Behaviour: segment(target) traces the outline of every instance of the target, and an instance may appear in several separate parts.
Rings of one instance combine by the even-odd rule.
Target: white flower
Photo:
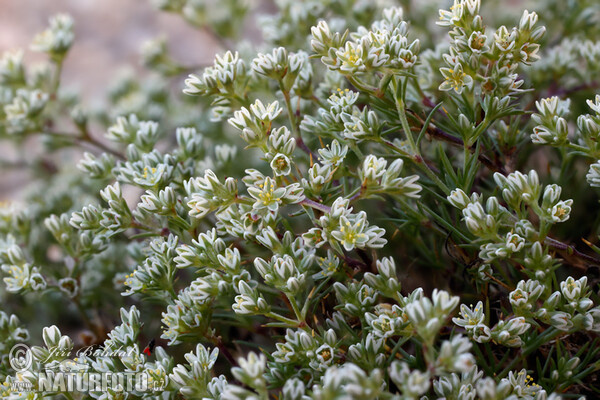
[[[583,294],[584,296],[587,286],[587,278],[588,277],[584,276],[577,280],[569,276],[566,280],[561,282],[560,285],[561,291],[564,297],[570,302],[577,301]]]
[[[402,392],[407,395],[409,395],[413,398],[417,398],[425,393],[429,390],[431,383],[430,375],[429,371],[422,372],[418,370],[411,371],[407,363],[399,361],[394,361],[389,368],[389,375],[393,382],[399,387],[403,389]]]
[[[282,110],[279,106],[278,100],[265,106],[258,98],[250,107],[251,110],[256,117],[260,120],[264,122],[268,122],[272,121],[280,114]]]
[[[556,96],[548,98],[544,98],[535,102],[536,107],[539,113],[544,117],[549,116],[553,116],[558,114],[557,112],[560,99]],[[589,105],[589,99],[588,102]]]
[[[338,140],[333,140],[330,145],[324,148],[318,150],[322,163],[326,164],[331,165],[335,168],[339,166],[343,161],[348,151],[348,145],[341,146]]]
[[[460,316],[463,318],[453,318],[452,321],[457,325],[463,327],[468,331],[475,329],[479,325],[484,323],[485,315],[483,311],[483,304],[480,300],[472,310],[472,306],[468,308],[465,304],[461,304],[460,309]]]
[[[245,282],[240,280],[238,284],[238,288],[240,295],[235,296],[235,302],[232,306],[233,311],[237,314],[245,315],[266,314],[270,311],[270,306],[264,298],[260,296],[259,292]]]
[[[439,20],[435,22],[440,26],[451,26],[456,24],[462,19],[464,11],[464,0],[454,0],[454,4],[450,7],[450,11],[439,9]]]
[[[387,161],[383,158],[378,158],[373,155],[369,155],[363,160],[362,167],[359,171],[359,176],[362,181],[368,184],[373,182],[378,183],[378,182],[386,171]]]
[[[264,372],[266,367],[266,358],[264,354],[257,355],[256,353],[250,352],[246,358],[239,358],[238,361],[239,367],[232,368],[231,372],[236,379],[253,387],[256,387],[257,381],[262,381]]]
[[[594,100],[588,100],[586,101],[588,105],[592,110],[598,114],[600,114],[600,95],[596,95]]]
[[[334,238],[340,242],[347,251],[350,251],[356,247],[360,248],[364,247],[369,240],[369,236],[364,232],[368,224],[366,220],[366,213],[360,212],[356,217],[351,220],[344,216],[341,217],[339,221],[340,227],[331,233]]]
[[[425,297],[412,301],[405,307],[405,311],[410,321],[413,325],[420,336],[425,340],[432,340],[437,334],[448,315],[459,303],[459,297],[455,296],[450,296],[449,292],[434,289],[432,293],[432,299]]]
[[[439,86],[439,90],[443,91],[447,91],[454,90],[457,94],[461,94],[464,88],[469,88],[473,85],[473,80],[471,76],[463,72],[463,68],[461,64],[457,64],[452,68],[440,68],[440,72],[441,72],[445,79]]]
[[[324,344],[318,348],[315,352],[318,361],[323,365],[332,365],[335,357],[334,349],[329,345],[328,344]]]
[[[3,278],[6,285],[6,290],[10,292],[15,293],[25,289],[42,290],[46,288],[46,283],[39,271],[37,267],[34,267],[30,264],[24,263],[21,265],[7,265],[9,264],[2,265],[2,270],[10,275]]]
[[[519,234],[508,233],[506,236],[506,248],[512,253],[520,251],[524,246],[525,244],[525,239],[518,235]]]
[[[599,160],[595,163],[591,164],[588,172],[586,176],[586,178],[591,187],[600,187],[600,160]]]
[[[258,209],[267,208],[272,211],[277,211],[279,206],[282,202],[282,199],[286,193],[286,189],[281,187],[277,187],[275,181],[269,177],[266,177],[265,180],[257,185],[258,187],[253,186],[248,188],[248,193],[256,200],[252,208]]]
[[[519,23],[519,30],[526,31],[531,31],[538,20],[538,16],[536,12],[529,12],[528,10],[524,10]]]
[[[336,55],[338,59],[341,63],[340,70],[344,73],[353,73],[359,71],[365,71],[366,68],[363,57],[363,47],[359,44],[349,41],[347,41],[344,47],[336,51]]]
[[[569,313],[559,311],[555,311],[550,313],[550,324],[556,328],[562,331],[568,331],[573,328],[573,322]]]
[[[551,217],[554,222],[563,222],[569,219],[570,214],[571,210],[571,206],[574,200],[568,199],[570,200],[560,201],[553,206],[551,210],[548,210]]]
[[[274,172],[278,176],[285,176],[291,174],[291,160],[284,154],[278,153],[271,161],[270,165]]]
[[[256,73],[270,77],[274,79],[280,79],[284,77],[288,69],[288,54],[286,49],[282,47],[272,49],[272,53],[266,54],[259,53],[257,57],[252,62],[251,67]]]
[[[69,15],[63,14],[59,14],[50,18],[50,27],[46,30],[35,37],[31,46],[33,50],[49,53],[53,56],[61,58],[71,46],[74,39],[73,24],[73,20]]]
[[[525,369],[523,369],[516,374],[512,371],[509,372],[508,378],[503,379],[502,381],[506,381],[512,386],[512,390],[514,394],[520,398],[526,399],[541,398],[545,398],[545,392],[540,385],[533,382],[533,378],[529,375],[527,373]],[[543,392],[544,396],[534,397],[537,394],[541,394],[538,392]]]
[[[469,352],[472,346],[469,338],[459,335],[455,335],[452,339],[443,341],[436,362],[436,366],[440,371],[455,372],[470,372],[475,366],[475,358]]]
[[[455,207],[461,210],[465,208],[471,201],[465,192],[461,188],[457,188],[451,191],[450,195],[447,196],[447,200]]]

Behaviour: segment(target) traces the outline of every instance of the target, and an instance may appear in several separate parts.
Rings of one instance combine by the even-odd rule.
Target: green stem
[[[304,321],[305,317],[301,312],[295,299],[293,295],[286,293],[286,296],[290,303],[298,321]]]
[[[359,90],[375,96],[376,97],[382,97],[377,95],[378,91],[378,88],[374,87],[362,82],[353,76],[347,75],[346,77],[351,84]]]
[[[415,161],[415,164],[434,182],[447,196],[451,191],[446,184],[443,183],[436,173],[433,172],[426,164],[420,156],[419,157],[418,161]]]
[[[470,150],[466,142],[464,142],[463,147],[463,179],[466,175],[469,162]]]
[[[294,114],[291,102],[289,91],[285,90],[282,79],[279,82],[280,90],[282,91],[284,98],[288,115],[290,122],[292,132],[296,138],[300,136],[296,122],[295,114]]]
[[[411,158],[415,163],[444,193],[449,195],[450,189],[441,180],[429,167],[424,161],[416,144],[406,116],[404,101],[400,98],[396,98],[396,106],[400,121],[406,137],[410,149],[413,154]]]
[[[357,145],[357,144],[350,141],[348,144],[349,148],[354,152],[359,159],[363,159],[364,157],[363,153]]]
[[[418,221],[421,222],[428,219],[426,216],[420,213],[415,210],[402,198],[397,199],[402,206],[402,210],[406,212],[406,213],[410,215]]]
[[[388,141],[381,138],[379,138],[378,141],[391,149],[402,157],[412,160],[413,158],[410,154],[398,147],[394,144],[393,143]]]
[[[568,148],[578,151],[579,151],[588,155],[589,155],[590,151],[590,149],[586,147],[572,143],[568,143]]]
[[[55,67],[52,80],[51,95],[51,97],[56,97],[57,92],[60,85],[60,78],[62,71],[63,59],[62,57],[60,58],[55,60]]]
[[[263,381],[263,384],[255,389],[259,395],[259,398],[262,400],[269,400],[269,395],[266,386]]]
[[[281,315],[277,313],[271,312],[268,313],[264,315],[268,317],[279,321],[289,325],[292,327],[296,327],[300,326],[301,323],[299,321],[288,318]]]
[[[418,203],[418,207],[422,208],[424,210],[435,220],[449,231],[457,235],[463,242],[468,243],[472,243],[473,239],[466,236],[458,229],[454,225],[449,222],[443,217],[439,215],[430,208],[425,205],[426,204],[422,203]]]
[[[534,212],[538,215],[539,219],[539,227],[540,241],[544,241],[552,225],[552,224],[548,222],[544,212],[538,204],[536,199],[529,204],[529,205]]]
[[[400,98],[396,98],[396,107],[399,117],[403,129],[410,148],[413,153],[418,155],[421,153],[417,147],[411,131],[410,126],[407,119],[405,109],[405,105],[404,101]]]
[[[435,361],[435,350],[433,344],[433,338],[429,340],[428,339],[427,343],[423,343],[423,351],[425,360],[429,369],[433,368]]]

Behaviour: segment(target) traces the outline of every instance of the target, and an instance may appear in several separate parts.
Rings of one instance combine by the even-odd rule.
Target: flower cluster
[[[528,65],[539,59],[540,40],[546,31],[544,26],[536,26],[539,16],[534,12],[524,11],[518,25],[511,29],[501,26],[488,38],[490,32],[486,32],[480,12],[481,0],[456,0],[449,10],[440,10],[438,25],[451,28],[450,37],[452,41],[447,53],[442,57],[447,66],[439,69],[445,79],[438,89],[445,91],[452,90],[460,95],[464,89],[472,89],[476,81],[481,92],[501,97],[518,92],[523,84],[516,72],[520,63]]]
[[[597,392],[600,321],[598,220],[593,215],[600,185],[600,95],[596,95],[599,50],[594,4],[540,0],[535,5],[550,25],[547,33],[535,11],[513,12],[504,4],[484,10],[480,0],[454,0],[449,9],[436,10],[435,2],[411,2],[410,7],[394,7],[389,1],[329,0],[279,0],[267,6],[244,1],[156,0],[155,7],[179,15],[222,47],[206,67],[184,65],[170,51],[166,36],[144,44],[141,55],[150,78],[128,75],[113,80],[101,110],[86,110],[77,97],[62,88],[60,77],[74,39],[72,18],[62,15],[51,19],[49,28],[34,39],[33,49],[42,51],[49,62],[39,69],[30,68],[21,50],[0,56],[0,138],[16,148],[0,166],[27,168],[36,179],[17,201],[0,204],[0,301],[0,397],[10,399],[25,398],[15,387],[38,383],[43,367],[65,372],[143,374],[156,391],[124,390],[118,385],[88,396],[99,399],[309,400],[355,399],[559,399],[558,393],[592,398]],[[12,345],[32,341],[32,367],[27,371],[14,371],[8,358]],[[265,40],[259,44],[236,40],[256,35],[246,29],[254,22],[260,23]],[[102,354],[69,355],[91,344],[121,356]],[[59,387],[51,393],[29,392],[29,398],[76,396]]]
[[[497,173],[493,176],[502,192],[502,197],[508,208],[501,205],[497,197],[491,196],[486,200],[484,209],[482,196],[474,192],[470,198],[460,189],[456,189],[447,197],[450,203],[461,210],[466,225],[470,232],[478,238],[480,245],[479,257],[488,264],[495,260],[510,258],[522,261],[527,268],[526,273],[538,279],[550,279],[552,270],[552,258],[546,258],[549,248],[545,244],[549,239],[548,234],[553,224],[568,221],[573,200],[560,200],[562,188],[555,184],[548,185],[542,190],[537,173],[533,170],[527,175],[517,172],[505,176]],[[539,227],[535,226],[529,218],[529,210],[537,216]],[[489,273],[483,268],[482,273],[489,277]]]
[[[373,22],[370,29],[361,26],[355,33],[341,35],[337,32],[333,33],[326,21],[321,21],[317,26],[312,28],[312,37],[311,46],[313,50],[331,70],[339,70],[341,73],[351,75],[357,72],[375,71],[390,72],[408,70],[416,64],[419,47],[419,40],[408,41],[408,23],[404,21],[402,9],[396,8],[388,8],[383,11],[383,19]]]
[[[329,212],[319,218],[318,223],[319,227],[310,229],[303,237],[306,242],[318,248],[327,242],[341,253],[340,244],[346,251],[350,251],[355,248],[363,248],[367,247],[376,248],[380,248],[384,246],[387,241],[382,237],[385,233],[385,229],[375,226],[369,226],[367,215],[363,210],[358,213],[352,213],[353,208],[349,207],[349,200],[341,199],[337,199],[330,208]]]

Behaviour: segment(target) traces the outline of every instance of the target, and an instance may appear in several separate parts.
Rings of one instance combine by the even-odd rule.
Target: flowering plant
[[[540,15],[478,0],[457,0],[437,12],[437,2],[407,2],[403,8],[381,1],[276,1],[277,14],[263,15],[243,1],[159,0],[156,7],[182,16],[189,23],[214,35],[223,47],[212,65],[198,71],[177,63],[163,39],[143,45],[143,62],[159,79],[118,81],[109,93],[109,107],[94,113],[61,88],[60,75],[74,38],[72,18],[62,15],[52,18],[48,29],[34,38],[33,49],[48,54],[48,65],[35,71],[24,64],[22,52],[6,53],[0,61],[0,136],[21,149],[38,137],[45,150],[20,160],[37,178],[23,201],[3,204],[0,210],[0,259],[4,282],[0,320],[0,376],[3,398],[194,399],[551,399],[598,395],[600,366],[599,225],[596,215],[600,175],[600,97],[597,93],[597,2],[538,1]],[[88,373],[140,373],[161,384],[158,393],[112,387],[102,392],[74,393],[59,385],[54,391],[18,392],[15,382],[39,382],[39,372],[16,373],[10,367],[11,347],[18,343],[31,343],[32,366],[60,365]],[[253,46],[238,40],[245,17],[259,17],[265,42]],[[93,344],[107,351],[72,359],[69,352]],[[185,88],[176,94],[168,89],[184,81]],[[77,171],[67,155],[78,158]],[[106,355],[121,349],[124,357]]]

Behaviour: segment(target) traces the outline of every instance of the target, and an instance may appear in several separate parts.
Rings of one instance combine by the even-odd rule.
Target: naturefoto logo
[[[140,372],[102,372],[90,371],[90,365],[80,362],[81,357],[86,358],[92,356],[115,357],[130,356],[128,352],[118,350],[109,352],[102,349],[89,347],[81,349],[77,352],[77,357],[60,361],[39,362],[35,364],[32,350],[26,344],[15,344],[9,354],[9,364],[15,372],[15,377],[10,384],[10,391],[15,392],[135,392],[163,391],[167,384],[167,378],[166,373],[159,377],[146,371]],[[51,353],[45,360],[49,360],[58,354]]]
[[[30,349],[27,345],[23,344],[14,345],[9,354],[9,362],[11,367],[17,372],[22,372],[29,369],[32,365],[33,359],[32,353]]]

